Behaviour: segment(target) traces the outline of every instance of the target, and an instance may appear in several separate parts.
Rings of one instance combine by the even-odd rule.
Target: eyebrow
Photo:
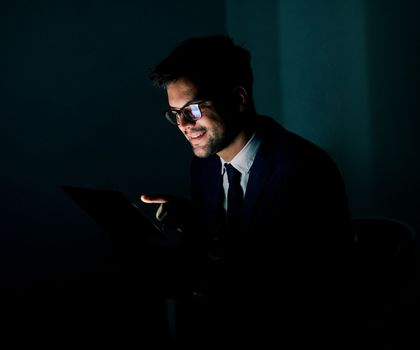
[[[171,106],[169,106],[171,110],[181,110],[188,106],[188,105],[195,104],[193,103],[204,101],[204,100],[196,98],[193,99],[189,101],[180,108],[176,108]]]

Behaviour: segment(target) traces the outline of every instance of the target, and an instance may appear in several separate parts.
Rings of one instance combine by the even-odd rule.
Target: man
[[[223,339],[229,339],[233,343],[265,340],[269,343],[283,338],[278,333],[302,332],[300,340],[310,333],[323,344],[330,335],[330,327],[340,322],[336,317],[343,313],[347,302],[343,291],[347,276],[347,259],[352,240],[349,229],[350,218],[344,184],[335,163],[322,149],[305,139],[286,130],[273,119],[257,114],[253,100],[253,76],[250,53],[225,36],[210,36],[187,39],[152,70],[151,80],[167,92],[169,109],[164,116],[181,131],[191,145],[194,155],[191,168],[191,202],[167,195],[157,196],[141,195],[142,202],[159,204],[157,219],[185,233],[170,267],[175,267],[170,273],[172,280],[182,292],[176,295],[188,306],[181,312],[186,325],[181,337],[193,343],[199,341],[216,345]]]

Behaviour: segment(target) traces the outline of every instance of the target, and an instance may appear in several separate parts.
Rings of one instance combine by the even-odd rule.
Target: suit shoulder
[[[311,164],[323,162],[336,164],[329,153],[325,150],[311,141],[285,128],[272,118],[263,116],[261,118],[258,129],[262,142],[262,152],[265,156],[270,157],[272,161],[285,165]]]

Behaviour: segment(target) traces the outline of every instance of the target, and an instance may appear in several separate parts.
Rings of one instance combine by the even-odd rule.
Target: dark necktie
[[[243,191],[241,185],[240,186],[241,173],[230,164],[225,162],[225,168],[227,173],[229,185],[228,189],[227,212],[227,221],[228,227],[234,230],[238,228],[243,199]]]

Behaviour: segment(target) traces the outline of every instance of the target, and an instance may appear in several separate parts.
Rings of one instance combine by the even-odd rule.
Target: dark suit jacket
[[[305,254],[322,250],[323,254],[332,254],[350,243],[351,237],[348,230],[350,219],[345,188],[341,175],[334,162],[324,150],[299,136],[286,130],[271,118],[260,116],[256,132],[262,141],[250,173],[244,201],[241,225],[236,232],[229,232],[227,237],[214,237],[214,232],[218,231],[223,224],[223,217],[221,213],[221,164],[218,155],[207,158],[194,158],[191,171],[192,187],[192,197],[196,211],[197,225],[194,234],[210,239],[214,238],[225,240],[228,249],[238,250],[234,246],[240,245],[262,253],[266,250],[274,248],[277,252],[283,249],[294,254],[299,250]]]
[[[346,194],[342,178],[335,164],[325,151],[301,137],[286,130],[271,118],[260,116],[256,133],[262,140],[261,146],[252,167],[248,185],[246,191],[241,230],[246,231],[260,230],[261,226],[273,228],[283,228],[285,221],[289,229],[297,230],[303,226],[307,226],[319,225],[330,227],[334,225],[341,225],[349,220]],[[193,202],[198,206],[201,220],[211,227],[217,222],[220,205],[219,198],[221,183],[221,165],[218,155],[207,158],[193,158],[191,174]]]
[[[223,228],[223,216],[221,212],[221,162],[217,155],[206,158],[194,158],[191,166],[192,198],[195,210],[193,227],[187,235],[186,251],[193,252],[187,260],[193,267],[190,271],[193,282],[190,286],[193,295],[198,296],[200,305],[210,305],[207,310],[214,316],[206,315],[201,327],[196,314],[193,324],[202,328],[224,323],[230,334],[234,334],[232,324],[243,335],[259,334],[255,338],[276,334],[275,324],[270,319],[286,321],[292,329],[311,329],[315,327],[319,333],[323,313],[332,324],[337,312],[346,303],[342,282],[347,279],[346,264],[352,241],[349,229],[350,218],[345,187],[339,171],[330,156],[319,147],[297,135],[286,130],[271,118],[260,116],[258,120],[257,133],[262,142],[251,170],[244,201],[241,225],[235,232],[226,232]],[[195,304],[191,309],[198,310]],[[327,313],[333,310],[335,315]]]

